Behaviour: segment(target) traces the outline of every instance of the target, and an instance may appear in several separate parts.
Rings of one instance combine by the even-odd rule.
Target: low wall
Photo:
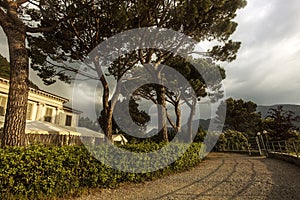
[[[276,153],[272,152],[270,154],[269,152],[269,157],[274,159],[278,159],[281,160],[295,164],[300,167],[300,158],[298,158],[294,156],[280,153]]]

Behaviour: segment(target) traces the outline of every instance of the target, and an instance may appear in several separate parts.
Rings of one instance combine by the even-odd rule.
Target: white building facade
[[[68,107],[63,104],[69,102],[69,100],[54,94],[41,90],[30,88],[28,100],[28,104],[26,120],[35,121],[44,121],[63,126],[77,127],[79,119],[81,112]],[[9,84],[9,80],[0,77],[0,127],[3,127],[4,123],[4,118],[6,110],[6,106],[8,97]]]

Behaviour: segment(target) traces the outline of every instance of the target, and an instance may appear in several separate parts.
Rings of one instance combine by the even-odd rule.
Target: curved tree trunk
[[[101,127],[103,131],[106,136],[108,141],[105,142],[112,142],[113,144],[113,139],[112,135],[113,131],[113,115],[114,109],[120,93],[121,87],[121,82],[117,83],[116,89],[110,101],[109,98],[109,92],[110,92],[108,83],[105,78],[104,74],[102,73],[101,68],[98,61],[96,60],[95,59],[94,63],[96,67],[96,70],[100,79],[103,89],[102,99],[103,107],[103,112],[104,110],[102,121],[103,127]]]
[[[26,116],[29,87],[28,84],[29,71],[28,60],[28,56],[25,43],[26,37],[26,30],[24,25],[20,21],[17,25],[15,20],[10,20],[12,21],[8,22],[9,26],[2,26],[5,33],[8,39],[10,60],[10,83],[7,108],[5,117],[5,121],[3,133],[1,140],[2,141],[1,145],[2,147],[9,146],[25,146],[25,138]]]
[[[110,108],[109,97],[109,87],[107,82],[105,79],[104,75],[101,75],[100,80],[102,84],[103,88],[102,102],[103,104],[104,115],[102,120],[104,120],[102,129],[103,129],[105,136],[106,134],[107,140],[108,140],[112,142],[113,141],[112,136],[112,122],[110,119],[112,115],[112,112]]]
[[[113,142],[112,133],[112,116],[113,110],[112,112],[111,107],[109,99],[109,86],[101,69],[100,63],[99,62],[98,57],[95,57],[93,63],[94,61],[95,68],[103,88],[102,100],[103,108],[103,116],[98,118],[99,122],[100,125],[106,137],[105,139],[106,141],[104,142]],[[102,122],[100,121],[101,119],[102,121]]]
[[[175,101],[174,104],[176,119],[175,124],[172,120],[168,113],[166,112],[167,117],[168,121],[173,128],[176,132],[176,133],[180,133],[181,131],[181,111],[180,106],[179,102],[180,104],[179,100],[177,101]]]

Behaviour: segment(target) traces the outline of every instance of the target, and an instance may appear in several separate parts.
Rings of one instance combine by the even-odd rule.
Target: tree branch
[[[99,80],[99,78],[95,76],[93,76],[91,75],[78,70],[70,67],[64,64],[62,65],[55,64],[47,60],[46,61],[47,63],[57,68],[60,68],[64,70],[65,71],[73,72],[81,75],[93,80]]]
[[[175,124],[172,120],[167,111],[166,113],[167,119],[171,126],[175,129],[176,129],[176,125]]]
[[[26,32],[31,33],[36,33],[47,32],[51,32],[57,27],[60,22],[61,21],[56,21],[52,26],[48,27],[38,27],[34,28],[32,27],[26,26]]]
[[[186,104],[191,108],[192,106],[192,104],[190,103],[188,98],[184,95],[182,95],[184,99]]]
[[[17,0],[16,2],[18,6],[20,6],[25,3],[29,1],[27,0]]]

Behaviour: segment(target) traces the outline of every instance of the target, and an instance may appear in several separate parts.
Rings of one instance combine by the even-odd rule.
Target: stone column
[[[36,116],[35,120],[38,121],[43,121],[42,116],[42,110],[44,106],[45,105],[39,102],[37,104],[37,109]]]
[[[52,111],[52,116],[51,123],[55,124],[56,122],[57,108],[52,109],[53,113]]]
[[[61,117],[62,109],[61,109],[57,107],[56,110],[56,115],[55,124],[61,125],[61,121],[60,123],[61,120]]]

